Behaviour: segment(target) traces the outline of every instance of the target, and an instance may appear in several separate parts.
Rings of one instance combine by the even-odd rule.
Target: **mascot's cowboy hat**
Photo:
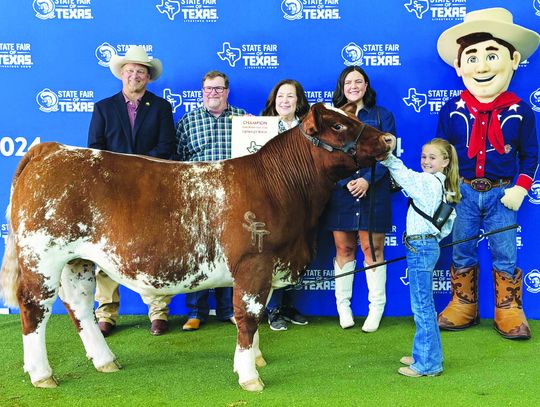
[[[454,61],[458,55],[459,45],[456,41],[462,37],[473,33],[482,32],[486,32],[509,43],[514,46],[521,55],[521,61],[526,60],[536,49],[540,42],[540,37],[538,33],[513,23],[513,16],[509,11],[503,8],[489,8],[470,12],[466,14],[462,23],[448,29],[441,34],[437,43],[437,49],[441,58],[450,65],[454,67]]]
[[[123,58],[117,55],[113,55],[110,60],[109,65],[110,69],[115,77],[121,80],[121,68],[126,64],[131,63],[143,65],[148,67],[150,75],[150,82],[154,81],[159,78],[162,72],[162,64],[160,60],[155,58],[150,59],[143,46],[130,46]]]

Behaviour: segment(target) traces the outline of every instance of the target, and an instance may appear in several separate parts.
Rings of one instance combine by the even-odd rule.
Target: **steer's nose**
[[[390,150],[391,151],[395,148],[396,144],[396,137],[390,133],[386,133],[383,137],[384,142],[386,143]]]

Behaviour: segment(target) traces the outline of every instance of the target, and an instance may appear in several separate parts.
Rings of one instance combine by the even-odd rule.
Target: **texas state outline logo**
[[[227,61],[230,67],[235,67],[236,63],[241,59],[242,55],[240,48],[232,47],[230,42],[227,41],[222,43],[222,50],[217,52],[218,57],[223,61]]]
[[[427,94],[417,92],[416,88],[409,88],[407,97],[403,98],[402,99],[406,106],[411,107],[417,112],[415,113],[420,113],[422,107],[427,104]]]
[[[429,10],[429,1],[427,0],[409,0],[409,2],[408,3],[404,3],[404,7],[406,8],[409,13],[414,13],[417,19],[422,19],[424,14]]]
[[[180,14],[180,3],[179,1],[171,0],[161,0],[161,4],[156,4],[156,9],[157,9],[159,13],[166,15],[169,20],[174,21],[175,17],[179,12]]]

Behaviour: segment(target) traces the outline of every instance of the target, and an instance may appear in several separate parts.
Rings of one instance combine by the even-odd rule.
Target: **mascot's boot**
[[[354,277],[354,273],[343,277],[335,278],[335,292],[337,309],[339,316],[340,324],[343,329],[349,328],[355,325],[350,305],[352,294]],[[336,277],[342,274],[355,271],[356,261],[354,260],[347,263],[341,269],[334,258],[334,272]]]
[[[386,264],[373,269],[369,269],[365,271],[368,290],[369,309],[369,313],[362,327],[362,331],[367,332],[375,332],[378,328],[383,314],[386,301]]]
[[[448,305],[438,316],[438,324],[441,330],[461,330],[479,323],[478,304],[478,266],[467,267],[456,270],[451,265],[451,282],[452,298]]]
[[[509,274],[493,269],[496,302],[494,320],[494,327],[502,336],[508,339],[529,339],[531,334],[527,320],[522,307],[522,270],[516,267],[515,276],[510,276]]]

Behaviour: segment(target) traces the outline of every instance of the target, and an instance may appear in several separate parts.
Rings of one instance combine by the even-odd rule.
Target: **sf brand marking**
[[[263,222],[255,222],[256,215],[249,211],[245,213],[244,218],[249,224],[243,224],[244,229],[251,232],[251,245],[254,246],[257,244],[259,253],[263,252],[263,236],[271,233],[263,228],[267,225]]]

